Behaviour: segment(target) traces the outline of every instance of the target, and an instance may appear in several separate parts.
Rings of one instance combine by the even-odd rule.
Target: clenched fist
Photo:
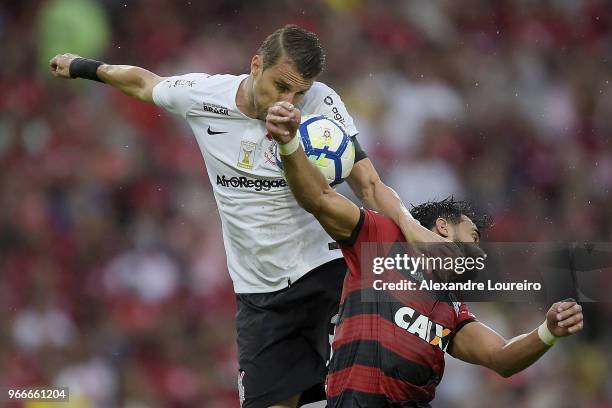
[[[71,79],[69,67],[72,61],[76,58],[81,58],[77,55],[68,53],[56,55],[49,61],[49,65],[53,76],[67,79]]]
[[[301,112],[290,103],[285,101],[281,102],[277,102],[270,107],[266,119],[266,127],[272,137],[279,143],[284,144],[290,141],[295,135],[300,123],[301,117]]]
[[[572,299],[564,300],[553,304],[547,313],[546,318],[548,328],[553,335],[557,337],[564,337],[574,334],[583,329],[583,320],[582,307]]]

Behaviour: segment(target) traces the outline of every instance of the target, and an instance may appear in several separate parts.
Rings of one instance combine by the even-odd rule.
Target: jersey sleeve
[[[449,345],[447,350],[452,356],[453,352],[452,350],[454,343],[454,339],[457,334],[463,327],[469,323],[477,321],[476,317],[470,312],[468,307],[466,303],[460,302],[458,306],[458,310],[456,314],[455,326],[453,331],[452,331]]]
[[[392,240],[391,236],[386,232],[395,227],[395,223],[390,219],[375,211],[367,209],[361,208],[360,211],[361,212],[359,221],[349,238],[338,242],[344,246],[356,246],[363,242],[384,242]]]
[[[391,219],[375,211],[367,209],[361,208],[360,218],[351,235],[347,240],[338,241],[343,254],[352,274],[359,276],[361,275],[361,260],[362,256],[368,257],[368,255],[364,255],[360,244],[365,243],[375,243],[392,242],[398,240],[401,235],[401,231]]]
[[[455,333],[459,331],[460,329],[468,323],[473,322],[477,320],[475,316],[471,313],[466,303],[462,302],[459,307],[459,312],[456,318]]]
[[[354,163],[356,163],[368,157],[366,152],[361,147],[356,135],[351,137],[355,150],[355,154]]]
[[[316,83],[316,92],[314,96],[312,112],[312,114],[321,114],[334,119],[342,124],[350,137],[359,134],[353,119],[348,112],[347,108],[338,94],[333,89],[326,85],[321,83]]]
[[[153,89],[152,95],[154,103],[158,106],[172,113],[182,116],[186,116],[190,109],[197,102],[196,93],[198,88],[203,86],[204,81],[210,75],[199,73],[192,73],[183,75],[169,77],[157,84]]]

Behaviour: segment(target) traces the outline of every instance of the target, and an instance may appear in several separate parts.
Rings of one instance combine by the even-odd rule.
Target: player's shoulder
[[[201,73],[188,73],[184,74],[179,74],[166,77],[157,85],[169,89],[193,89],[197,87],[204,82],[204,80],[210,76],[209,74]]]
[[[373,226],[377,231],[382,231],[386,233],[394,233],[401,230],[399,228],[393,220],[379,212],[373,210],[367,209],[363,209],[364,215],[364,226],[367,222],[369,226]]]
[[[211,74],[213,75],[208,75],[207,80],[209,82],[221,84],[230,84],[232,85],[239,82],[247,76],[246,74],[241,75],[227,74]]]
[[[224,87],[231,87],[241,80],[241,76],[226,74],[191,73],[183,74],[166,77],[162,82],[163,86],[170,88],[183,88],[186,90],[200,91],[205,90],[209,90],[213,88]]]
[[[156,104],[163,107],[172,112],[185,116],[195,117],[213,115],[230,116],[235,104],[234,99],[240,83],[247,75],[190,73],[167,77],[153,89],[153,99]]]
[[[305,98],[305,102],[316,103],[325,103],[325,98],[328,97],[328,99],[338,95],[335,90],[323,82],[315,81],[311,87],[306,93]],[[329,104],[331,105],[331,100]]]
[[[358,132],[353,120],[340,96],[329,86],[321,82],[314,82],[312,86],[305,96],[302,104],[298,106],[304,115],[316,114],[322,114],[334,119],[342,124],[350,136],[355,136]]]
[[[326,94],[332,92],[330,93],[335,93],[334,89],[325,83],[319,81],[315,81],[309,90],[308,93],[312,93],[317,94],[324,93]]]

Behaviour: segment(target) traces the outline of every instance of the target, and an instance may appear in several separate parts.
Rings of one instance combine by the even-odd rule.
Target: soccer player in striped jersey
[[[400,230],[392,220],[374,211],[359,208],[328,185],[322,175],[307,158],[299,143],[291,143],[300,122],[300,110],[283,102],[273,105],[268,111],[267,128],[279,145],[287,181],[299,205],[314,215],[331,237],[339,242],[349,268],[344,283],[340,311],[340,320],[337,327],[327,381],[328,407],[428,407],[443,376],[445,352],[466,362],[488,367],[503,376],[508,377],[530,366],[550,348],[558,338],[576,333],[584,327],[581,306],[572,300],[554,303],[548,311],[544,322],[532,331],[507,340],[476,319],[469,311],[466,304],[458,301],[450,292],[435,295],[425,292],[373,291],[373,287],[363,284],[361,265],[364,250],[359,245],[369,242],[405,242]],[[450,200],[415,207],[413,214],[424,226],[453,241],[475,244],[479,241],[478,219],[465,203]],[[385,256],[383,245],[378,245],[378,256]]]
[[[356,138],[358,131],[341,98],[333,89],[317,80],[324,67],[325,53],[316,35],[295,25],[288,25],[269,34],[251,60],[250,72],[241,75],[198,73],[162,77],[141,67],[109,64],[69,54],[57,55],[50,60],[51,74],[59,78],[82,78],[104,83],[140,101],[154,104],[185,119],[192,129],[202,154],[219,212],[229,273],[233,281],[237,305],[236,321],[239,365],[238,384],[241,408],[291,408],[325,397],[323,387],[329,350],[329,331],[336,313],[346,267],[341,253],[318,223],[296,203],[277,165],[273,149],[276,144],[267,133],[265,121],[269,106],[278,100],[293,104],[306,114],[322,114],[332,117],[342,124],[355,145],[355,163],[346,181],[367,207],[378,210],[396,220],[411,242],[446,242],[413,220],[393,190],[383,184]],[[295,304],[301,304],[299,314],[290,307]]]

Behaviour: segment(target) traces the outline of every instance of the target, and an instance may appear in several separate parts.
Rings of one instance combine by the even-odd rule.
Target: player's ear
[[[263,58],[258,54],[257,54],[253,56],[251,63],[251,75],[254,76],[259,76],[263,69]]]
[[[446,238],[448,238],[450,234],[449,227],[450,227],[447,220],[441,217],[438,217],[435,224],[434,228],[434,232]]]

